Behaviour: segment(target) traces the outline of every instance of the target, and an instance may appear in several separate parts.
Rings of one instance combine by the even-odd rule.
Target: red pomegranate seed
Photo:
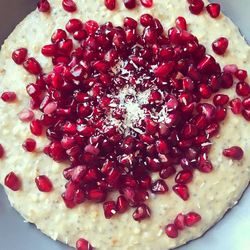
[[[140,0],[141,3],[144,7],[149,8],[153,6],[153,0]]]
[[[114,201],[108,201],[104,203],[103,206],[104,214],[106,219],[109,219],[117,213],[116,209],[116,205]]]
[[[245,80],[248,76],[248,74],[246,70],[239,69],[239,71],[238,69],[235,73],[235,77],[239,80],[242,81],[246,81]]]
[[[181,198],[185,201],[189,199],[189,191],[187,186],[183,184],[177,184],[173,186],[173,191]]]
[[[86,22],[85,25],[85,30],[86,30],[88,34],[94,34],[99,27],[99,26],[97,22],[93,20],[90,20]]]
[[[223,150],[223,155],[229,158],[236,160],[240,160],[242,159],[244,155],[244,151],[239,147],[238,146],[234,146]]]
[[[244,117],[246,121],[250,121],[250,110],[242,110],[242,116]]]
[[[243,107],[247,110],[249,110],[250,108],[250,97],[246,97],[248,98],[245,98],[242,102]]]
[[[51,39],[52,43],[58,43],[64,40],[66,40],[67,36],[66,32],[65,31],[61,29],[57,29],[52,35]]]
[[[53,186],[50,180],[47,176],[43,175],[41,175],[37,177],[36,176],[35,180],[37,187],[41,192],[51,192],[53,188]]]
[[[49,103],[45,106],[44,111],[43,109],[44,114],[52,114],[55,110],[56,112],[57,107],[57,103],[55,102],[51,102]]]
[[[15,50],[12,54],[12,58],[15,63],[19,65],[20,65],[24,62],[27,57],[28,52],[26,48],[22,48]]]
[[[222,106],[226,105],[229,101],[229,97],[226,95],[222,94],[218,94],[213,97],[213,101],[214,105],[218,106]]]
[[[201,216],[198,213],[194,212],[189,212],[189,213],[185,215],[185,225],[189,227],[191,227],[197,223],[201,220]]]
[[[41,12],[49,12],[50,10],[50,5],[48,1],[46,0],[39,0],[38,4],[37,5],[38,10]]]
[[[159,194],[163,194],[167,192],[168,191],[168,187],[164,180],[159,180],[155,181],[152,185],[151,190],[153,193]]]
[[[178,230],[183,230],[185,227],[185,216],[181,213],[177,215],[174,221],[174,224]]]
[[[35,150],[36,146],[36,141],[33,139],[29,138],[25,140],[25,141],[22,145],[22,146],[24,149],[25,150],[29,152],[33,152]]]
[[[177,227],[173,224],[168,224],[165,228],[165,233],[166,233],[168,237],[173,238],[177,238],[178,236],[178,231]]]
[[[128,27],[132,29],[138,28],[137,27],[138,24],[137,21],[132,18],[128,17],[127,16],[124,20],[124,26],[126,27]]]
[[[225,73],[234,74],[236,73],[238,69],[237,65],[233,64],[229,64],[225,66],[224,66],[223,70]]]
[[[37,61],[36,59],[31,57],[32,58],[29,58],[25,61],[24,61],[23,65],[27,72],[30,72],[28,73],[32,74],[36,75],[41,74],[42,70],[40,65]]]
[[[141,14],[140,21],[141,25],[145,27],[152,25],[152,24],[154,20],[153,16],[149,14],[143,14],[142,16]]]
[[[219,55],[221,55],[225,54],[225,53],[227,49],[229,44],[228,39],[224,37],[221,37],[219,38],[212,43],[212,47],[214,52]]]
[[[159,77],[163,78],[167,76],[173,71],[175,64],[174,62],[168,62],[166,63],[161,65],[157,67],[154,71],[155,75],[158,77]]]
[[[197,168],[202,172],[205,173],[209,173],[213,170],[213,166],[211,162],[211,161],[208,160],[203,158],[202,156],[199,160]]]
[[[245,97],[249,95],[250,93],[250,87],[248,83],[244,82],[238,82],[236,86],[236,93],[240,96]]]
[[[2,144],[0,144],[0,159],[2,159],[5,153],[4,146],[3,148]]]
[[[136,7],[136,0],[123,0],[123,2],[126,8],[128,9],[132,9]]]
[[[80,240],[77,240],[76,245],[76,250],[93,250],[93,248],[88,241],[82,238],[78,239]]]
[[[49,57],[55,56],[57,51],[57,49],[56,45],[52,44],[48,45],[46,45],[42,47],[41,52],[44,56]]]
[[[66,29],[68,32],[73,34],[73,33],[82,29],[83,25],[82,21],[78,19],[70,19],[66,25]]]
[[[204,6],[204,2],[201,0],[194,0],[190,3],[189,8],[189,9],[192,14],[199,15],[203,10]]]
[[[1,99],[5,102],[9,103],[15,101],[17,97],[15,92],[7,91],[8,92],[3,92],[1,96]]]
[[[141,222],[140,221],[148,218],[152,215],[151,214],[150,210],[148,206],[144,204],[143,204],[139,206],[138,206],[134,212],[133,215],[134,220]]]
[[[32,134],[38,136],[42,135],[43,129],[40,121],[38,120],[33,120],[30,124],[30,129]]]
[[[77,9],[76,3],[72,0],[62,0],[62,5],[65,11],[70,12],[75,12]]]
[[[183,30],[187,30],[187,23],[185,18],[181,16],[179,16],[175,21],[176,27]]]
[[[210,3],[212,4],[208,4],[206,7],[206,9],[209,14],[212,18],[217,18],[220,14],[220,9],[221,11],[220,4],[216,3]]]
[[[13,191],[17,191],[21,189],[21,182],[19,178],[14,172],[10,172],[5,178],[4,182],[5,186],[6,186],[12,190]]]
[[[230,101],[230,105],[231,109],[234,114],[241,114],[242,110],[242,103],[241,99],[237,98],[234,99]]]
[[[93,188],[89,190],[88,193],[88,199],[96,203],[98,203],[103,202],[106,198],[106,192],[100,189],[94,188]]]
[[[105,6],[108,8],[106,9],[113,10],[114,10],[116,6],[116,0],[104,0]]]
[[[222,107],[218,107],[216,110],[215,119],[218,123],[219,122],[223,121],[226,117],[227,113],[227,109]]]
[[[119,196],[117,199],[117,205],[116,203],[117,212],[120,213],[124,213],[128,208],[128,202],[124,196]]]
[[[187,170],[183,170],[181,171],[177,174],[175,178],[175,182],[179,184],[186,184],[191,182],[193,177],[193,175],[191,171]]]

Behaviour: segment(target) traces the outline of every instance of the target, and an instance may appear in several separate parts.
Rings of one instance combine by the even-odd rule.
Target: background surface
[[[185,246],[178,248],[178,250],[250,250],[250,215],[249,211],[250,199],[250,189],[248,188],[241,199],[239,204],[226,214],[222,221],[216,225],[201,238],[191,242]],[[53,241],[44,235],[32,225],[24,222],[22,218],[15,210],[10,207],[2,187],[0,187],[0,250],[68,250],[72,249],[61,244]],[[0,0],[0,45],[11,32],[18,23],[30,12],[35,8],[36,0]],[[222,0],[220,1],[213,1],[221,3],[224,12],[228,16],[238,25],[242,33],[250,43],[250,23],[249,19],[250,5],[250,0]]]

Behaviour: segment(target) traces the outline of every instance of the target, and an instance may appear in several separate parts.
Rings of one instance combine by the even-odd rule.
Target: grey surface
[[[240,202],[235,208],[228,212],[221,222],[216,225],[201,238],[191,242],[187,245],[177,249],[180,250],[250,250],[250,215],[249,211],[250,197],[249,187]],[[41,233],[32,225],[23,222],[22,218],[15,210],[11,208],[3,191],[2,187],[0,187],[0,250],[67,250],[72,249],[57,242],[53,241]],[[0,0],[0,44],[14,28],[16,24],[22,20],[24,16],[30,12],[34,7],[36,1],[28,0]],[[250,41],[250,24],[249,20],[250,4],[250,0],[223,0],[214,2],[221,2],[224,11],[240,28],[243,35]]]

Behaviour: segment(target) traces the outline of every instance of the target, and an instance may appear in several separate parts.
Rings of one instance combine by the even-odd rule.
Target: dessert
[[[25,218],[51,237],[81,249],[171,249],[200,236],[222,217],[225,212],[236,203],[249,182],[248,148],[249,140],[245,135],[250,132],[249,89],[246,70],[249,65],[249,47],[231,22],[218,11],[219,7],[200,0],[172,2],[168,1],[79,1],[64,0],[60,1],[40,1],[37,10],[29,15],[15,30],[3,45],[0,58],[1,80],[1,134],[2,154],[0,175],[11,203]]]

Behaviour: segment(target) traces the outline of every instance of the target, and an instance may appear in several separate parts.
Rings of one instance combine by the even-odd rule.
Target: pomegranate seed
[[[93,248],[88,241],[82,238],[78,239],[80,240],[77,240],[76,245],[76,250],[93,250]]]
[[[212,47],[214,52],[219,55],[221,55],[225,54],[225,53],[227,49],[229,44],[228,39],[224,37],[221,37],[219,38],[212,43]]]
[[[7,91],[9,92],[3,92],[1,96],[1,99],[5,102],[9,103],[15,101],[17,97],[15,92]]]
[[[179,184],[186,184],[191,182],[193,177],[192,173],[188,170],[183,170],[181,171],[177,174],[175,178],[175,182]]]
[[[30,129],[32,134],[38,136],[42,135],[43,129],[40,121],[38,120],[33,120],[30,124]]]
[[[82,29],[83,25],[82,21],[78,19],[70,19],[66,25],[66,29],[68,32],[73,34],[73,33]]]
[[[166,193],[168,191],[168,187],[166,183],[164,183],[166,182],[162,180],[159,180],[155,181],[152,185],[151,190],[153,193],[162,194]]]
[[[26,139],[24,143],[23,142],[22,146],[24,149],[25,150],[29,152],[33,152],[35,150],[36,146],[36,141],[30,138],[29,138],[27,139]]]
[[[206,7],[206,9],[209,14],[212,18],[217,18],[220,14],[220,9],[221,11],[220,4],[216,3],[210,3],[212,4],[208,4]]]
[[[128,202],[124,196],[119,196],[117,199],[117,205],[116,203],[117,212],[120,213],[124,213],[128,208]]]
[[[248,97],[244,99],[242,103],[243,107],[247,110],[249,110],[250,108],[250,97]]]
[[[186,185],[182,184],[177,184],[173,186],[173,191],[181,198],[185,201],[189,199],[189,194],[188,187]]]
[[[199,15],[202,11],[204,7],[204,2],[201,0],[195,0],[191,1],[191,2],[189,6],[189,9],[192,14]]]
[[[145,204],[141,204],[143,205],[138,206],[134,212],[133,215],[134,220],[141,222],[139,221],[149,218],[151,215],[150,209]]]
[[[184,17],[180,16],[175,20],[176,27],[183,30],[187,30],[187,26],[186,19]]]
[[[154,72],[157,77],[161,77],[162,78],[167,76],[173,71],[175,64],[174,62],[169,62],[164,64],[163,64],[155,69]]]
[[[149,8],[153,6],[153,0],[140,0],[141,3],[144,7]]]
[[[136,7],[136,1],[134,0],[123,0],[123,2],[126,8],[128,9],[132,9]]]
[[[109,219],[116,214],[116,205],[114,201],[108,201],[104,203],[103,206],[103,207],[105,218]]]
[[[2,144],[0,144],[0,159],[2,159],[5,153],[4,146],[3,148]]]
[[[99,27],[99,26],[97,22],[93,20],[90,20],[85,23],[85,28],[88,34],[94,34]]]
[[[66,40],[67,36],[66,32],[65,31],[61,29],[57,29],[52,35],[51,39],[52,43],[58,43],[64,40]]]
[[[218,94],[214,96],[213,101],[214,105],[218,106],[222,106],[226,105],[229,101],[229,97],[226,95],[222,94]]]
[[[77,9],[76,3],[72,0],[62,0],[62,5],[65,11],[70,12],[75,12]]]
[[[181,213],[177,215],[174,221],[174,224],[178,230],[183,230],[185,227],[185,216]]]
[[[191,227],[197,223],[201,220],[201,216],[197,213],[193,212],[189,212],[189,213],[185,215],[185,225],[189,227]]]
[[[52,44],[48,45],[46,45],[42,47],[41,52],[44,56],[49,57],[55,56],[57,51],[57,49],[56,45]]]
[[[242,110],[242,101],[238,98],[236,98],[230,101],[230,105],[231,109],[234,114],[241,114]]]
[[[28,52],[26,48],[22,48],[15,50],[12,54],[12,58],[15,63],[19,65],[20,65],[24,62],[27,57],[27,54]]]
[[[108,8],[106,9],[113,10],[114,10],[116,6],[116,0],[104,0],[105,6]]]
[[[239,71],[238,69],[235,73],[235,77],[239,80],[242,81],[246,81],[245,80],[248,76],[248,74],[246,70],[239,69]]]
[[[126,27],[128,27],[132,29],[138,28],[137,27],[138,24],[137,21],[132,18],[128,17],[127,16],[124,20],[124,26]]]
[[[154,20],[153,16],[149,14],[143,14],[142,16],[141,14],[140,21],[141,25],[145,27],[152,25],[152,24]]]
[[[6,186],[12,190],[13,191],[17,191],[21,189],[21,182],[19,178],[14,172],[10,172],[5,178],[4,182],[5,186]]]
[[[244,152],[241,148],[237,146],[234,146],[223,150],[223,155],[229,158],[236,160],[241,160],[243,158]]]
[[[236,86],[236,91],[237,95],[244,97],[248,96],[250,93],[250,87],[248,83],[244,82],[238,82]]]
[[[35,181],[38,189],[42,192],[51,192],[53,188],[52,184],[48,177],[44,175],[39,175],[41,176],[36,177]]]
[[[177,238],[178,236],[178,231],[177,227],[173,224],[168,224],[165,228],[165,233],[166,233],[168,237],[173,238]]]
[[[234,74],[236,73],[238,69],[237,65],[233,64],[229,64],[225,66],[224,66],[223,70],[225,73]]]
[[[98,203],[103,202],[106,198],[106,192],[105,192],[102,190],[93,188],[94,189],[90,189],[88,192],[88,199],[96,203]]]
[[[248,110],[242,110],[242,115],[245,119],[246,121],[250,121],[250,111]]]
[[[203,158],[204,157],[201,157],[198,163],[198,168],[201,172],[205,173],[209,173],[213,170],[213,166],[211,162],[211,161],[208,160]]]
[[[48,1],[46,0],[39,0],[38,4],[37,5],[38,10],[41,12],[49,12],[50,10],[50,5]]]
[[[27,72],[30,72],[28,73],[32,74],[36,75],[41,74],[42,70],[40,64],[35,60],[37,59],[30,57],[32,58],[29,58],[25,61],[24,61],[23,65]]]

